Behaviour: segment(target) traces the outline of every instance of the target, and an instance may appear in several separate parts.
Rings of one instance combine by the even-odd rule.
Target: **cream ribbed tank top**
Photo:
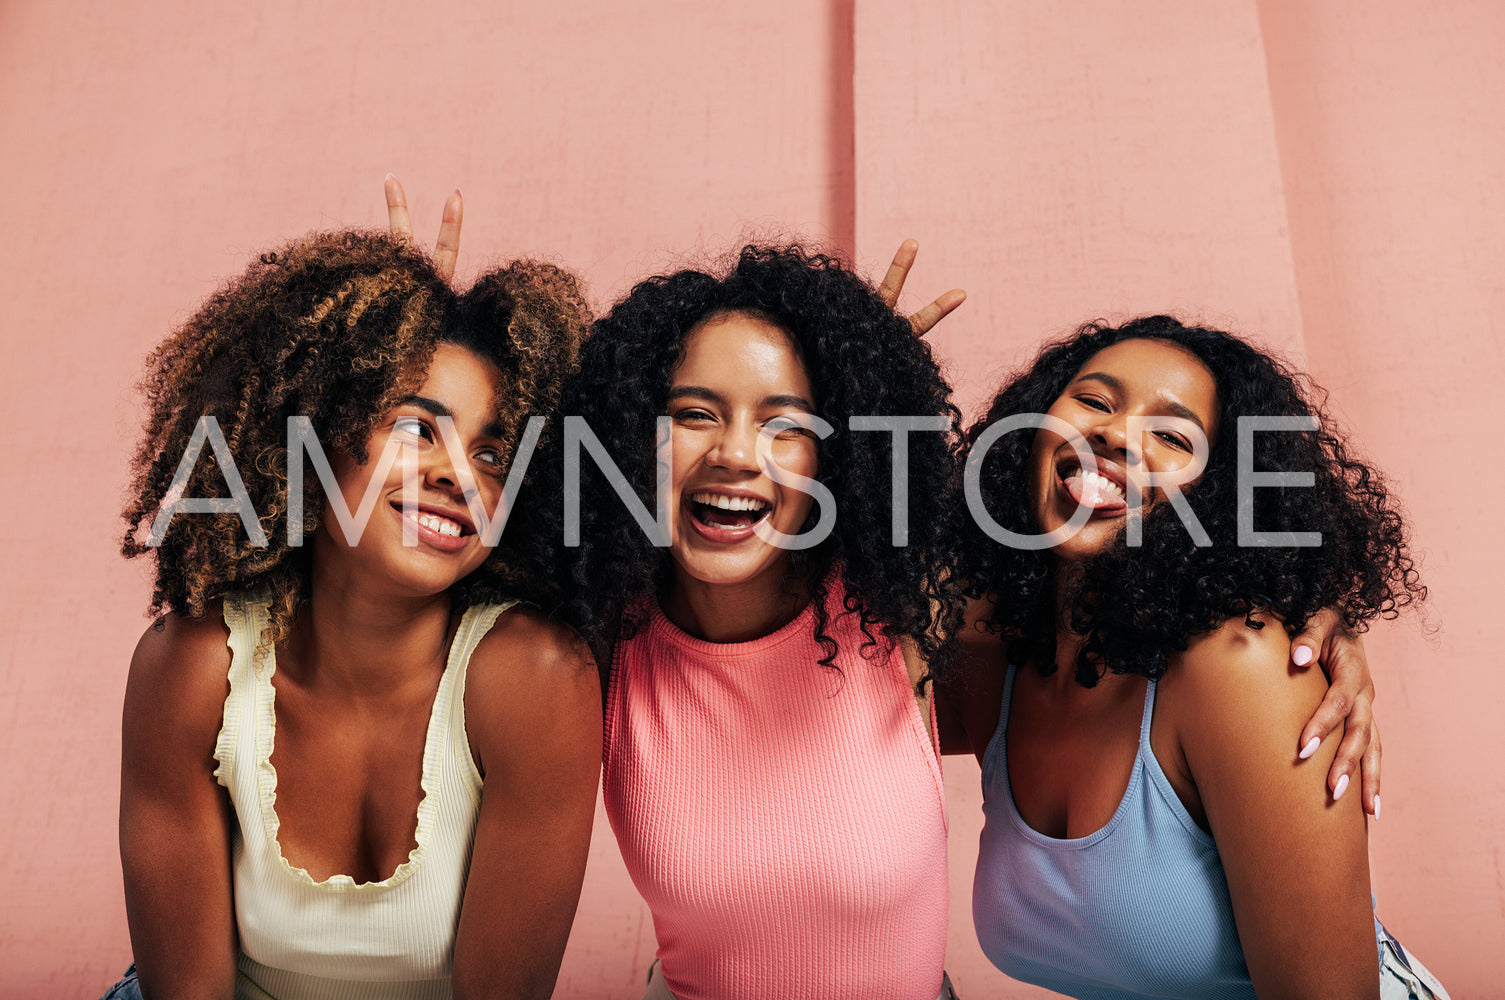
[[[453,640],[426,731],[415,847],[388,879],[358,884],[348,875],[335,875],[319,883],[283,858],[278,840],[277,773],[270,761],[275,737],[274,651],[265,648],[258,663],[255,653],[268,618],[267,601],[253,594],[227,596],[223,603],[232,659],[229,671],[230,690],[215,751],[217,780],[228,789],[237,817],[232,846],[233,888],[240,950],[236,1000],[446,1000],[450,997],[453,946],[474,836],[482,782],[470,752],[464,718],[464,680],[469,657],[507,605],[468,608]]]

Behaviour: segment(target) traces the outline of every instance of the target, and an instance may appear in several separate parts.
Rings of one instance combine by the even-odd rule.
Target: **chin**
[[[729,553],[714,555],[695,553],[683,558],[678,552],[672,556],[677,575],[711,586],[738,586],[773,574],[781,580],[787,569],[787,556],[781,552],[768,552],[766,548],[763,553],[733,554]]]
[[[1126,526],[1126,518],[1121,516],[1110,519],[1094,519],[1084,525],[1068,539],[1050,548],[1051,554],[1060,561],[1075,563],[1086,563],[1112,548],[1123,534]],[[1058,529],[1065,526],[1066,521],[1056,521],[1043,531]]]
[[[406,559],[402,564],[387,566],[387,577],[398,590],[415,597],[433,597],[447,592],[472,574],[479,567],[479,563],[457,571],[455,567],[414,565],[412,561]]]

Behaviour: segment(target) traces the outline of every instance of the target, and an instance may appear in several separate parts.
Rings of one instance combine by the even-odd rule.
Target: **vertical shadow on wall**
[[[827,0],[828,32],[831,48],[828,87],[829,101],[825,125],[828,177],[824,208],[825,224],[834,247],[850,260],[855,254],[856,244],[855,107],[855,0]]]
[[[1304,196],[1304,178],[1325,166],[1301,140],[1319,135],[1313,106],[1316,85],[1320,82],[1314,70],[1318,56],[1306,13],[1300,9],[1260,0],[1256,4],[1277,153],[1300,322],[1292,346],[1303,365],[1310,366],[1313,358],[1305,337],[1308,325],[1321,311],[1315,309],[1314,286],[1322,288],[1322,261],[1327,260],[1330,247],[1323,247],[1325,218],[1308,210],[1313,201]]]

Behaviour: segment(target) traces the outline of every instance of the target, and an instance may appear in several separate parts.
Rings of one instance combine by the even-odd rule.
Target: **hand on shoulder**
[[[1297,668],[1290,663],[1289,638],[1281,622],[1273,616],[1261,613],[1229,620],[1213,632],[1194,638],[1184,653],[1172,656],[1170,669],[1158,688],[1157,711],[1174,712],[1175,727],[1190,755],[1215,742],[1219,757],[1232,751],[1236,741],[1249,753],[1274,762],[1296,762],[1296,737],[1328,689],[1321,673]],[[1313,767],[1312,788],[1320,793],[1324,769]],[[1330,760],[1338,741],[1334,737],[1319,755]]]

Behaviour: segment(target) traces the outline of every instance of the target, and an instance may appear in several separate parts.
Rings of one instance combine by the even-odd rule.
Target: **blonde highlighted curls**
[[[553,264],[530,260],[519,260],[483,273],[458,301],[446,325],[443,339],[493,362],[501,374],[502,391],[498,393],[496,420],[501,427],[506,449],[503,459],[510,465],[529,416],[549,417],[557,407],[565,383],[576,368],[579,350],[591,326],[591,313],[576,277]],[[521,522],[530,521],[530,512],[519,508],[530,503],[548,505],[549,499],[527,489],[533,478],[531,473],[509,516],[505,533],[481,570],[462,581],[460,597],[471,602],[493,602],[506,598],[525,599],[544,606],[550,597],[542,578],[523,569],[530,546]]]
[[[501,400],[499,419],[509,443],[515,442],[530,414],[549,416],[557,406],[564,382],[574,369],[579,349],[590,328],[591,316],[580,285],[571,273],[551,264],[530,260],[519,260],[483,273],[460,299],[443,338],[496,363],[502,375],[504,392],[516,398]]]
[[[341,449],[366,462],[366,441],[382,415],[420,384],[438,342],[453,342],[496,364],[503,376],[495,414],[512,448],[530,413],[552,411],[589,321],[575,278],[550,265],[521,261],[488,273],[463,298],[455,295],[423,254],[380,234],[344,231],[312,235],[261,256],[244,274],[228,283],[150,355],[141,384],[149,415],[132,463],[123,556],[155,555],[157,572],[149,611],[202,617],[211,602],[232,591],[263,587],[272,595],[270,642],[285,636],[307,587],[307,550],[288,545],[287,418],[306,415],[327,455]],[[205,416],[215,417],[269,545],[253,546],[237,514],[176,514],[157,547],[147,542],[158,511],[178,498],[170,495],[175,470]],[[500,551],[455,589],[458,604],[529,594]],[[212,448],[205,446],[179,497],[225,498],[232,495]],[[324,507],[324,491],[309,461],[304,458],[304,537],[317,529]]]

